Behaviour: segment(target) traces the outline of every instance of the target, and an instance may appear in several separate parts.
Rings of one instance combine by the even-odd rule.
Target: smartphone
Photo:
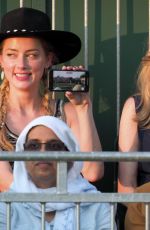
[[[64,91],[79,92],[88,92],[89,90],[89,72],[86,70],[75,70],[77,71],[71,70],[54,70],[54,69],[50,71],[50,73],[48,85],[49,90],[51,91],[66,92]]]

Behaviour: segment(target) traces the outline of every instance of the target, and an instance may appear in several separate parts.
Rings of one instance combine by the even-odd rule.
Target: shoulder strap
[[[64,101],[61,99],[57,99],[55,103],[54,116],[59,118],[65,121],[66,119],[65,118],[64,105]]]
[[[135,104],[136,112],[140,112],[139,111],[141,108],[141,99],[140,95],[135,95],[133,96]]]

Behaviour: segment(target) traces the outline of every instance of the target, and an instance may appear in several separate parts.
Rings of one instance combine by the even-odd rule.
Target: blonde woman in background
[[[142,60],[139,71],[137,81],[137,93],[131,97],[127,99],[123,108],[122,114],[120,122],[119,139],[119,150],[123,152],[149,151],[150,151],[150,55],[149,51]],[[150,181],[150,162],[119,162],[119,171],[118,192],[134,192],[136,187]],[[133,154],[135,153],[130,153]]]
[[[70,32],[51,30],[50,21],[49,17],[44,12],[30,8],[23,7],[11,11],[5,14],[1,20],[0,39],[0,63],[4,79],[0,87],[0,146],[1,150],[10,151],[14,150],[18,136],[26,125],[35,118],[47,114],[58,117],[66,121],[66,122],[72,130],[79,142],[81,151],[101,151],[101,146],[93,118],[91,101],[87,93],[78,93],[74,94],[67,91],[65,95],[69,102],[63,106],[58,104],[58,102],[52,99],[51,94],[47,88],[46,84],[46,77],[49,69],[54,65],[66,62],[74,57],[79,53],[81,46],[81,42],[78,36]],[[84,162],[82,170],[82,175],[90,181],[95,181],[99,179],[103,176],[103,162]],[[0,190],[4,191],[8,189],[13,180],[12,169],[11,165],[7,162],[0,162]],[[82,69],[82,67],[77,67],[77,69]]]

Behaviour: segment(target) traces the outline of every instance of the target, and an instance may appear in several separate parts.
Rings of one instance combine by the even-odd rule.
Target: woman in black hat
[[[66,121],[73,131],[80,143],[80,147],[81,151],[97,151],[101,150],[101,146],[95,125],[92,113],[92,107],[90,99],[87,93],[78,93],[74,94],[70,92],[66,92],[65,95],[68,99],[70,101],[63,106],[58,106],[57,102],[51,98],[52,96],[45,84],[46,76],[48,72],[47,70],[52,67],[52,65],[66,62],[74,57],[79,53],[81,46],[81,42],[77,35],[70,32],[51,30],[50,21],[49,17],[44,13],[38,10],[23,7],[10,11],[4,15],[1,22],[0,41],[0,62],[3,75],[4,73],[4,78],[0,88],[0,146],[2,150],[10,151],[14,149],[18,135],[29,122],[36,117],[48,114],[54,116],[59,116]],[[103,163],[99,162],[85,162],[83,167],[82,174],[90,181],[95,181],[103,176]],[[13,179],[12,176],[12,170],[10,166],[7,162],[0,162],[0,190],[3,191],[8,189]],[[76,67],[80,69],[81,67]]]

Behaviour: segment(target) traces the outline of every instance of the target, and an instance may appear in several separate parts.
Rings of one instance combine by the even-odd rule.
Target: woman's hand
[[[75,108],[79,108],[82,109],[89,106],[90,105],[91,107],[91,102],[88,92],[73,92],[67,91],[65,94],[65,95],[67,98]],[[81,66],[64,66],[63,65],[62,70],[71,70],[75,71],[80,70],[85,70],[84,66],[80,65]]]
[[[82,65],[78,66],[64,66],[63,65],[62,70],[85,70],[84,66]]]

